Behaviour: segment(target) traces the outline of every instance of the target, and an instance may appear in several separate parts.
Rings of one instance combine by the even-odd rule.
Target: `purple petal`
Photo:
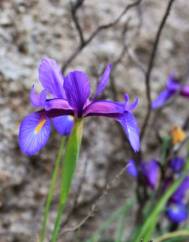
[[[47,100],[45,104],[45,110],[49,111],[50,110],[54,109],[69,110],[73,112],[73,109],[72,108],[67,101],[63,99],[57,99],[59,98],[55,99]]]
[[[135,118],[133,114],[129,112],[125,112],[124,114],[119,116],[119,118],[117,118],[117,121],[120,123],[124,130],[128,138],[131,145],[135,152],[139,151],[140,147],[139,130],[136,119]]]
[[[185,197],[187,192],[189,189],[189,176],[187,176],[183,181],[181,184],[172,196],[171,199],[171,201],[177,202],[181,202]]]
[[[125,106],[126,111],[132,111],[137,107],[139,102],[139,98],[137,97],[136,97],[133,103],[132,103],[128,105],[128,103],[126,103],[126,108]]]
[[[61,98],[65,97],[64,93],[63,84],[63,77],[60,69],[56,62],[52,59],[48,58],[43,58],[39,66],[39,79],[44,88],[44,89],[48,90],[49,93],[52,94],[53,97]]]
[[[171,159],[169,163],[169,165],[173,171],[173,172],[177,173],[178,171],[178,173],[181,172],[184,167],[185,163],[185,159],[184,159],[181,157],[176,157],[172,159]]]
[[[124,105],[122,105],[119,103],[111,101],[105,100],[101,101],[97,101],[93,102],[90,104],[85,108],[83,116],[100,116],[115,117],[115,116],[123,113],[124,111]]]
[[[189,97],[189,85],[184,85],[181,89],[180,91],[180,95],[185,97]]]
[[[175,92],[179,91],[180,87],[181,89],[181,84],[177,81],[173,75],[169,75],[168,77],[166,86],[168,90],[169,89],[171,91]]]
[[[137,177],[138,175],[138,171],[134,160],[129,160],[128,165],[127,163],[126,169],[128,173],[129,174],[134,177]]]
[[[30,156],[35,154],[46,145],[47,142],[50,134],[50,121],[46,116],[44,112],[37,112],[29,115],[25,117],[21,123],[19,131],[19,145],[23,153]]]
[[[47,91],[45,90],[43,90],[39,93],[36,92],[34,86],[33,86],[30,93],[30,100],[33,106],[38,107],[43,107],[45,104],[47,93]]]
[[[166,102],[176,93],[173,91],[171,91],[167,89],[166,89],[161,92],[160,93],[158,97],[152,102],[152,108],[155,109],[156,109],[166,104]]]
[[[73,116],[69,115],[65,115],[67,116],[59,116],[52,119],[53,123],[55,128],[59,134],[65,136],[70,135],[71,132],[74,124],[74,120]]]
[[[159,183],[160,173],[160,168],[159,164],[156,160],[152,160],[148,162],[144,162],[141,164],[141,168],[142,172],[146,179],[147,184],[153,189],[156,189]]]
[[[112,65],[110,64],[108,65],[107,66],[103,74],[100,78],[99,83],[98,83],[95,95],[94,99],[95,98],[101,94],[103,92],[107,85],[109,81],[111,71],[112,67]]]
[[[84,72],[78,71],[73,71],[75,72],[71,72],[65,77],[64,86],[64,87],[67,99],[69,103],[75,110],[79,116],[83,113],[82,112],[83,108],[89,97],[90,93],[90,86],[89,82],[88,77]]]
[[[177,204],[173,204],[169,205],[167,209],[166,210],[166,214],[169,219],[173,222],[176,223],[180,223],[186,220],[188,216],[187,208],[185,204],[179,203]]]

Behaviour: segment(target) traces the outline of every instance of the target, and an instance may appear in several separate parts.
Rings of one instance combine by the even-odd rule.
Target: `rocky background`
[[[18,147],[17,138],[19,124],[23,117],[33,110],[29,102],[28,97],[32,84],[37,82],[37,67],[41,57],[48,56],[54,58],[61,66],[65,65],[69,57],[76,49],[80,41],[71,13],[70,0],[0,0],[0,6],[0,242],[15,242],[36,241],[44,201],[48,191],[48,186],[53,163],[61,138],[54,132],[46,147],[36,156],[29,158],[22,154]],[[104,94],[104,98],[114,98],[121,99],[124,92],[128,92],[132,100],[139,95],[140,103],[135,113],[141,126],[146,110],[144,74],[147,68],[156,33],[160,22],[165,11],[168,1],[142,0],[141,4],[129,9],[116,25],[101,31],[79,54],[67,67],[66,71],[76,68],[84,70],[91,76],[91,86],[95,87],[98,78],[107,63],[114,63],[115,67],[112,74],[111,84]],[[89,213],[91,205],[102,193],[105,188],[106,183],[112,181],[116,174],[125,164],[131,155],[128,144],[119,127],[115,122],[101,118],[90,118],[85,124],[85,131],[83,143],[69,204],[64,218],[68,220],[63,229],[71,228],[77,225]],[[189,2],[185,0],[176,0],[174,4],[162,34],[151,79],[153,99],[165,83],[167,76],[170,72],[176,73],[183,81],[188,82],[189,60],[189,13]],[[116,180],[110,192],[99,201],[98,210],[79,231],[68,232],[60,237],[60,241],[83,241],[97,229],[100,223],[104,220],[132,194],[134,185],[124,174],[121,179]],[[84,37],[88,38],[98,26],[114,21],[131,1],[124,0],[94,1],[85,0],[82,7],[78,9],[77,16],[83,29]],[[165,109],[157,116],[151,120],[151,125],[146,134],[143,146],[147,159],[155,154],[158,159],[158,148],[157,131],[167,132],[173,124],[182,125],[189,109],[185,99],[177,99],[172,106]],[[48,230],[52,230],[52,221],[55,216],[56,200],[55,198]],[[77,209],[72,211],[73,202],[78,198]],[[128,222],[132,228],[133,219]],[[68,219],[66,218],[68,214],[72,214]]]

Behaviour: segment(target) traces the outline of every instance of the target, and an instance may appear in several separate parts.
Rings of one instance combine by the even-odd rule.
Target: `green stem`
[[[62,215],[64,210],[65,204],[66,204],[70,189],[75,169],[77,160],[79,155],[81,141],[82,137],[83,125],[82,120],[77,120],[75,123],[72,133],[69,137],[66,148],[63,167],[61,182],[61,187],[60,196],[55,223],[50,242],[55,242],[57,241],[61,226]]]
[[[169,239],[184,237],[185,237],[189,238],[189,231],[187,230],[179,230],[181,231],[171,232],[173,233],[168,233],[154,240],[156,241],[153,242],[161,242],[165,241]]]
[[[41,229],[40,234],[40,240],[38,241],[42,242],[44,241],[47,227],[48,220],[50,208],[52,202],[54,191],[56,186],[57,176],[58,178],[58,173],[61,161],[63,154],[65,143],[65,138],[64,136],[61,140],[60,148],[59,149],[55,162],[52,175],[49,189],[47,198],[44,209],[43,214],[43,220]]]

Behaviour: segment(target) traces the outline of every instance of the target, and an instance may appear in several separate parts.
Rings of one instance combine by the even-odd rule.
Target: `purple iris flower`
[[[152,108],[155,109],[156,109],[162,106],[167,102],[168,102],[173,95],[181,89],[181,84],[172,76],[174,75],[169,75],[169,77],[168,77],[166,86],[164,90],[160,92],[159,96],[152,102]]]
[[[170,160],[169,165],[173,172],[177,173],[181,172],[184,167],[185,163],[185,159],[184,159],[181,157],[174,157],[174,158]]]
[[[152,102],[152,107],[153,109],[157,109],[157,108],[161,107],[167,103],[171,98],[173,96],[177,93],[181,96],[188,98],[189,98],[189,85],[183,85],[176,80],[176,79],[173,75],[169,75],[166,86],[164,90],[160,92],[159,96]]]
[[[142,175],[143,175],[148,186],[152,189],[156,189],[159,183],[160,173],[160,166],[157,160],[151,160],[147,162],[141,162],[141,163],[138,169],[140,170]],[[134,160],[130,160],[126,168],[128,173],[129,174],[134,177],[136,177],[138,176],[138,172],[135,161]]]
[[[141,165],[141,169],[144,176],[148,185],[149,185],[151,189],[156,189],[159,183],[160,173],[160,166],[158,162],[159,161],[153,160],[148,161],[150,162],[143,162]]]
[[[189,176],[185,177],[185,178],[181,184],[177,189],[173,195],[172,194],[171,201],[172,201],[176,203],[178,203],[184,200],[186,196],[186,194],[189,189]]]
[[[188,216],[187,206],[185,204],[181,203],[171,203],[173,204],[169,204],[166,210],[166,214],[170,221],[172,221],[174,223],[180,223],[186,220]]]
[[[43,88],[43,89],[40,93],[36,93],[35,88],[33,87],[30,94],[30,99],[33,106],[40,108],[40,110],[25,117],[20,126],[19,135],[19,144],[22,151],[28,155],[32,155],[38,152],[47,142],[50,135],[51,127],[51,120],[58,133],[62,135],[69,135],[73,127],[75,119],[85,118],[89,116],[102,116],[112,118],[121,124],[129,140],[132,147],[135,151],[138,151],[140,147],[139,134],[139,129],[135,118],[132,112],[136,107],[138,103],[138,99],[135,100],[133,104],[129,104],[129,96],[125,94],[125,100],[122,102],[116,102],[108,100],[97,100],[98,96],[103,92],[108,83],[111,70],[111,65],[107,66],[97,85],[96,91],[92,98],[90,98],[90,86],[89,79],[86,73],[77,70],[69,73],[64,78],[57,63],[53,59],[47,58],[43,58],[39,66],[39,80]]]

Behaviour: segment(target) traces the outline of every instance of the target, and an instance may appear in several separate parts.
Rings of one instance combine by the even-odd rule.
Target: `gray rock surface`
[[[54,132],[47,145],[37,156],[30,158],[26,157],[20,152],[17,141],[17,137],[19,124],[23,117],[33,110],[27,98],[32,85],[37,81],[37,67],[40,60],[44,55],[55,59],[62,66],[79,43],[79,39],[70,14],[70,2],[62,0],[1,0],[0,5],[0,153],[0,242],[16,242],[34,241],[39,227],[43,203],[48,191],[48,186],[53,163],[58,147],[60,138]],[[130,55],[126,54],[114,71],[113,78],[120,100],[124,92],[128,92],[132,99],[138,95],[140,99],[140,104],[135,113],[141,126],[145,112],[146,102],[145,96],[144,75],[138,67],[136,61],[146,69],[156,32],[168,1],[143,0],[140,8],[141,20],[135,7],[114,27],[101,32],[78,56],[71,64],[68,69],[80,68],[88,72],[91,76],[92,87],[94,87],[98,76],[108,62],[115,62],[122,50],[123,42],[121,35],[124,24],[128,22],[127,43]],[[85,181],[79,199],[81,204],[90,200],[102,190],[107,181],[111,179],[131,156],[126,140],[122,138],[121,132],[115,122],[101,118],[91,118],[86,121],[83,144],[71,195],[71,202],[77,192],[79,182],[85,169],[85,162],[87,162]],[[165,83],[167,75],[172,71],[188,81],[189,60],[188,56],[189,50],[188,40],[189,32],[189,2],[185,0],[176,1],[162,35],[152,76],[152,93],[153,99]],[[103,1],[99,0],[91,1],[86,0],[83,7],[77,12],[86,38],[100,25],[111,21],[117,17],[129,1],[119,0]],[[85,225],[79,236],[82,241],[98,227],[98,223],[104,219],[131,194],[132,189],[125,175],[108,196],[99,205],[100,212]],[[161,114],[160,118],[153,123],[155,129],[167,132],[173,124],[182,124],[188,110],[185,99],[177,99],[172,109],[166,108]],[[147,158],[157,153],[157,141],[154,130],[148,129],[148,139],[144,146]],[[86,205],[74,214],[69,221],[68,227],[76,225],[87,213],[90,207]],[[64,236],[64,241],[75,241],[76,233],[69,233]],[[55,206],[53,206],[49,228],[49,232],[52,227],[52,222],[55,215]],[[111,87],[104,94],[108,99],[112,96]]]

